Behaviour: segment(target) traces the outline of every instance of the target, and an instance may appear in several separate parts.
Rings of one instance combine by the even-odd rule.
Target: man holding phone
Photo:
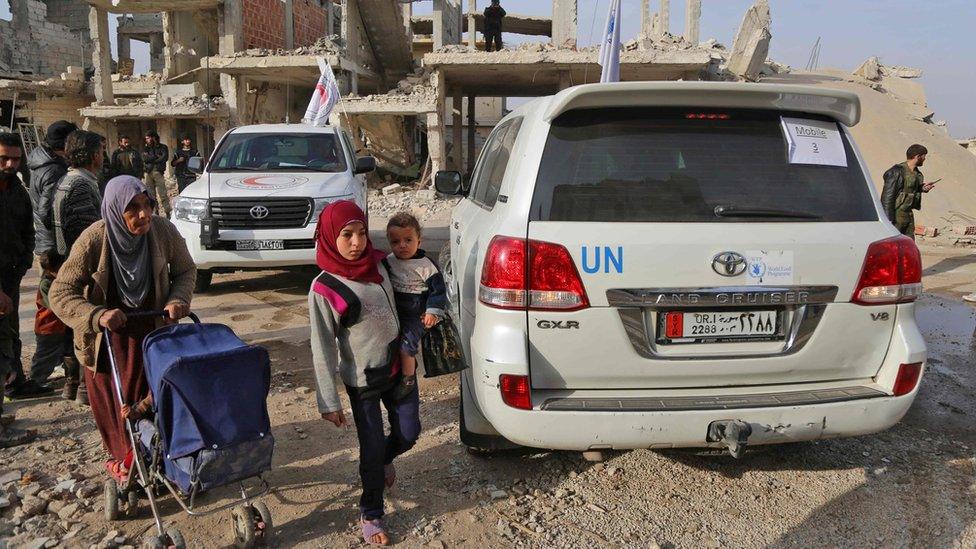
[[[901,233],[914,239],[915,234],[914,210],[921,210],[921,194],[931,191],[938,181],[930,182],[924,182],[924,178],[919,169],[924,164],[928,150],[920,144],[913,144],[906,151],[907,161],[895,165],[884,173],[884,184],[881,201],[888,218]]]

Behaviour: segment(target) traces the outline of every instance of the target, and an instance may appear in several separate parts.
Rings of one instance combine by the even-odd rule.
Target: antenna
[[[805,68],[808,71],[816,70],[819,66],[819,62],[821,50],[822,42],[822,38],[818,36],[809,56],[808,61]]]

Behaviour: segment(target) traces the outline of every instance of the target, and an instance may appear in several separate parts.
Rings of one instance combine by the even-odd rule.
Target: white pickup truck
[[[201,157],[190,159],[188,169],[199,176],[174,202],[172,220],[186,240],[191,254],[198,268],[197,291],[208,290],[214,272],[229,272],[243,269],[272,268],[314,264],[314,237],[318,215],[329,203],[339,200],[352,200],[365,210],[367,192],[364,174],[376,168],[373,157],[357,157],[349,136],[340,129],[296,124],[242,126],[231,130],[220,141],[206,166]]]

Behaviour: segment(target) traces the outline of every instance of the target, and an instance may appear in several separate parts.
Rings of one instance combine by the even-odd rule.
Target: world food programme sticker
[[[753,285],[792,285],[794,281],[794,259],[792,251],[746,251],[746,258],[747,266],[746,273],[748,284]]]

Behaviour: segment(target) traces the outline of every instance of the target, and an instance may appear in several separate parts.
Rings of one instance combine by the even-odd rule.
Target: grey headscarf
[[[149,194],[142,181],[132,176],[123,175],[111,179],[106,186],[101,208],[102,217],[105,223],[112,258],[113,270],[120,297],[125,305],[134,308],[141,306],[148,293],[151,283],[151,268],[148,235],[137,236],[131,233],[124,222],[123,213],[133,199],[139,194]]]

